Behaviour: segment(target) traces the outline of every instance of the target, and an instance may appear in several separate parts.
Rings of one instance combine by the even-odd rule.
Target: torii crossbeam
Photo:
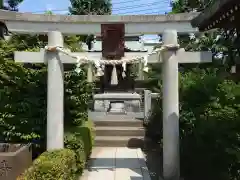
[[[101,24],[107,23],[110,24],[121,23],[125,24],[125,34],[161,34],[166,29],[176,29],[180,33],[185,33],[196,32],[199,30],[196,28],[192,28],[190,21],[200,13],[183,13],[179,14],[159,15],[122,15],[124,16],[116,15],[90,15],[92,16],[86,15],[55,15],[41,14],[23,13],[0,10],[0,21],[5,23],[9,31],[13,32],[22,33],[36,33],[41,34],[46,33],[50,31],[60,31],[64,34],[84,34],[82,35],[90,34],[101,35]]]

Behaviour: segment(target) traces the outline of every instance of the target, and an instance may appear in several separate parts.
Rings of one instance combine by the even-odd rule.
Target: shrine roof
[[[66,23],[126,23],[130,22],[132,23],[137,22],[135,23],[150,22],[162,22],[189,21],[191,20],[199,14],[197,13],[183,13],[179,14],[159,15],[106,15],[58,15],[40,14],[24,13],[8,11],[4,10],[0,10],[0,21],[17,21],[38,22],[45,22]]]
[[[232,21],[234,21],[235,16],[237,12],[240,12],[240,0],[215,0],[207,6],[198,16],[192,19],[191,23],[193,27],[198,27],[200,31],[203,31],[218,28],[224,28],[228,26],[229,24],[233,25]]]

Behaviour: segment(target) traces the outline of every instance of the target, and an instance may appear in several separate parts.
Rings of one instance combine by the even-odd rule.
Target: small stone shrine
[[[100,111],[110,113],[119,113],[136,112],[140,112],[141,99],[141,95],[136,93],[134,87],[135,79],[130,75],[131,71],[131,64],[126,64],[126,69],[124,73],[123,65],[119,65],[105,65],[104,70],[104,75],[100,79],[100,90],[101,94],[96,94],[94,97],[94,111]],[[101,36],[96,38],[97,41],[94,43],[91,52],[102,52],[102,58],[110,61],[113,60],[120,60],[125,54],[125,52],[147,52],[147,49],[144,49],[144,44],[140,42],[139,36],[131,36],[125,37],[125,24],[102,24],[101,27],[102,31]]]

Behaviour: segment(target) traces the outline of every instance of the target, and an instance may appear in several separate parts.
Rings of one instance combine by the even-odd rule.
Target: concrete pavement
[[[89,160],[88,166],[84,172],[84,173],[80,180],[151,180],[142,150],[139,148],[133,148],[133,149],[125,147],[95,147],[93,150],[90,161]]]

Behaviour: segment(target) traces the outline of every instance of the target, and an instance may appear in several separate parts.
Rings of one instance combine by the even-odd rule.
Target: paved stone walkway
[[[132,149],[124,147],[97,147],[94,148],[89,162],[88,169],[85,170],[81,180],[150,180],[148,169],[145,162],[144,155],[140,148],[136,149]]]

